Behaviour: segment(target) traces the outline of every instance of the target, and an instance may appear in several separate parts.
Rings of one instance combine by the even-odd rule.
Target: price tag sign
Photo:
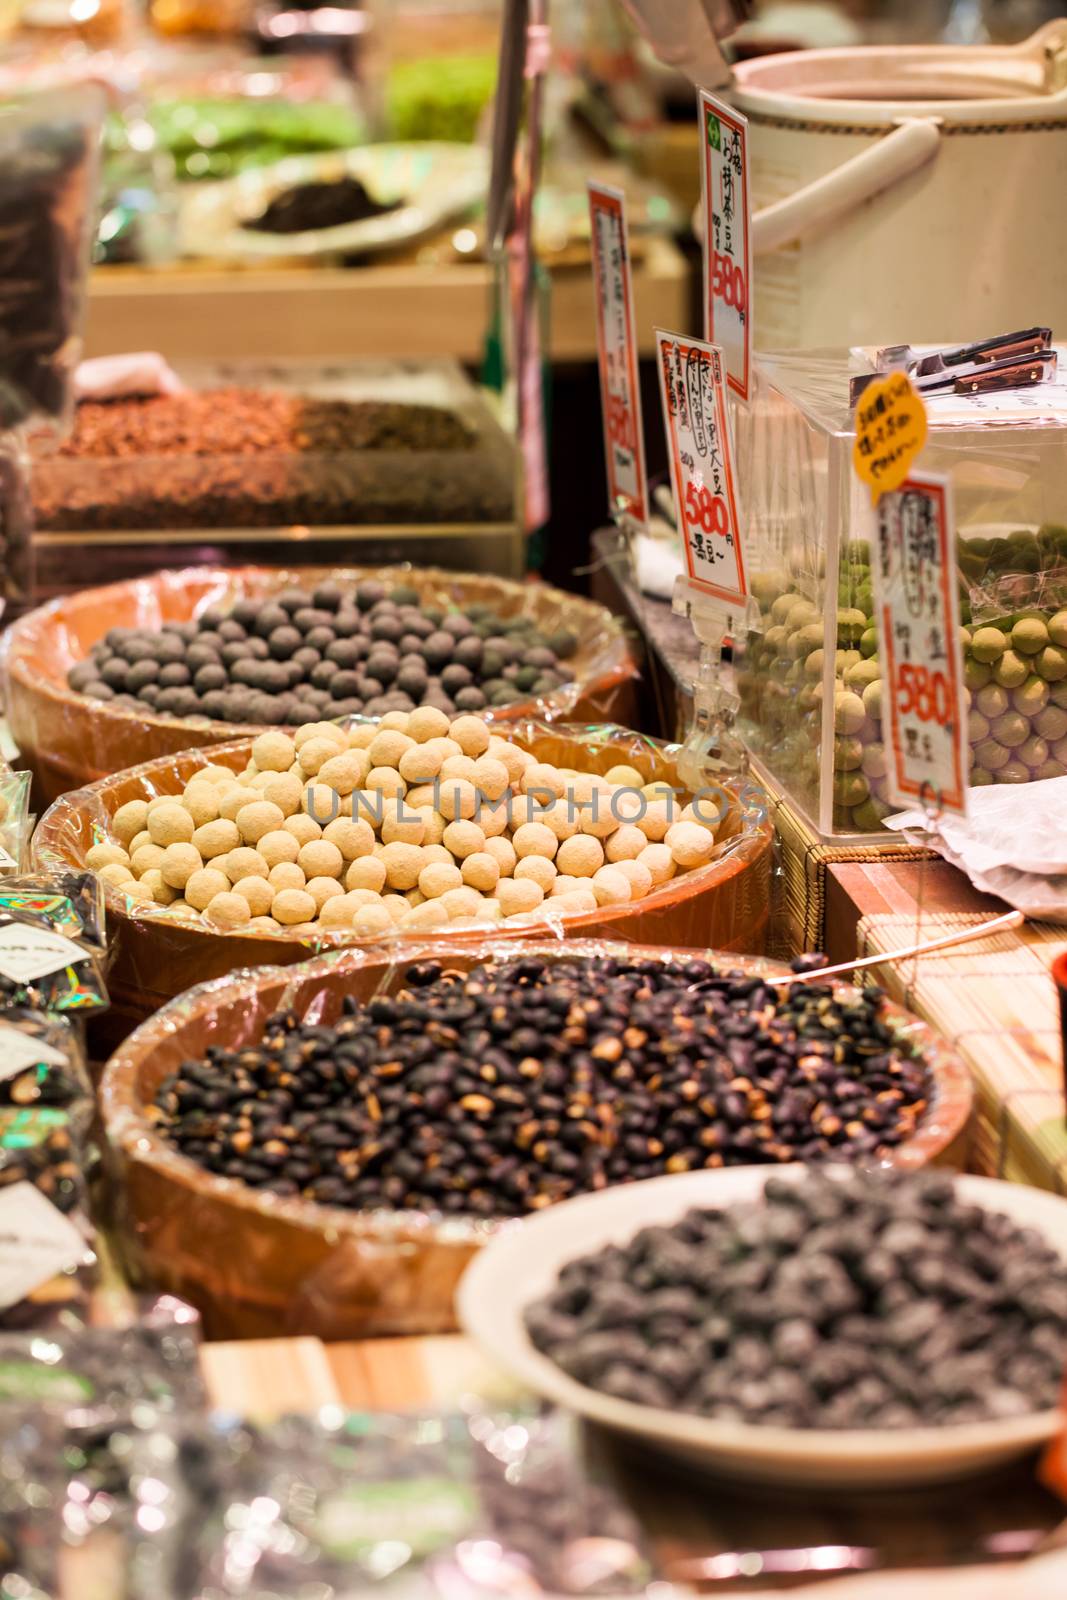
[[[598,357],[609,497],[613,514],[621,513],[643,526],[650,521],[628,235],[624,195],[619,191],[589,182],[588,187],[597,324]]]
[[[879,652],[883,673],[882,723],[888,761],[887,790],[890,799],[906,806],[917,803],[943,813],[966,814],[969,755],[961,663],[952,488],[949,478],[914,473],[899,489],[881,495],[873,513],[872,573]]]
[[[752,335],[752,274],[749,163],[747,141],[747,119],[706,92],[699,92],[698,119],[703,134],[702,187],[704,226],[705,339],[722,350],[730,386],[746,402],[750,395]]]
[[[898,489],[908,477],[912,465],[925,444],[928,429],[924,401],[905,373],[897,371],[875,381],[865,389],[856,406],[856,436],[853,448],[853,462],[857,475],[870,488],[872,501],[876,504],[883,493]]]
[[[694,586],[723,601],[742,605],[748,593],[726,410],[725,369],[721,350],[704,343],[657,330],[657,354],[670,466],[679,529],[683,532],[688,575]]]

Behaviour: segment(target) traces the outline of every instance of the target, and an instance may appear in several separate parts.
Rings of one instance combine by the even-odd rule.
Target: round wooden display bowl
[[[198,987],[143,1024],[110,1060],[103,1077],[101,1108],[120,1211],[122,1248],[135,1279],[186,1298],[201,1311],[208,1335],[227,1338],[298,1334],[337,1339],[374,1335],[448,1332],[455,1327],[453,1296],[465,1266],[501,1223],[404,1211],[356,1212],[265,1194],[238,1181],[210,1175],[161,1139],[147,1113],[163,1080],[186,1060],[201,1057],[209,1044],[235,1048],[261,1040],[268,1018],[290,1009],[332,1022],[349,994],[361,999],[398,989],[410,962],[438,959],[464,971],[488,959],[530,954],[551,960],[610,955],[667,961],[716,956],[714,952],[593,941],[481,940],[455,949],[449,941],[422,939],[396,951],[351,951],[286,970],[264,969]],[[934,1084],[931,1101],[912,1138],[893,1151],[892,1166],[962,1165],[971,1107],[971,1082],[965,1064],[936,1034],[900,1007],[887,1001],[885,1011],[902,1048],[929,1060]],[[788,970],[775,962],[727,956],[726,966],[775,976]]]
[[[552,919],[552,927],[569,936],[613,937],[662,946],[706,946],[757,955],[765,950],[770,910],[773,828],[765,795],[756,783],[730,779],[715,800],[726,814],[716,833],[724,851],[706,866],[679,875],[638,901]],[[257,935],[220,931],[170,915],[165,908],[134,901],[108,886],[106,898],[111,959],[108,982],[112,1005],[94,1035],[111,1047],[165,1003],[192,986],[243,967],[293,964],[319,952],[361,943],[352,933],[324,934],[313,942],[285,933]],[[128,800],[180,793],[194,773],[212,762],[243,770],[253,741],[247,739],[204,750],[193,750],[142,765],[61,797],[44,816],[34,837],[33,863],[41,871],[56,865],[83,867],[92,844],[111,838],[110,818]],[[585,729],[523,721],[509,724],[504,733],[541,762],[602,775],[621,762],[635,766],[647,780],[678,784],[677,749],[620,728]],[[535,914],[500,925],[500,937],[520,937],[549,922]],[[449,933],[455,945],[486,936],[486,928]],[[396,934],[392,945],[400,950],[418,934]]]
[[[621,624],[605,608],[541,583],[522,584],[489,576],[457,574],[433,568],[202,568],[172,571],[83,591],[51,602],[16,621],[5,640],[3,666],[7,717],[13,738],[34,775],[36,804],[41,808],[68,791],[164,755],[217,744],[263,731],[261,727],[156,716],[146,704],[139,712],[90,699],[68,688],[67,674],[112,627],[160,627],[164,622],[191,621],[212,605],[226,608],[241,598],[264,599],[294,585],[313,586],[328,579],[350,586],[368,578],[412,586],[425,604],[491,604],[503,616],[530,615],[548,632],[569,628],[579,641],[569,663],[576,681],[543,698],[491,711],[492,721],[507,722],[527,717],[627,724],[634,720],[636,666]]]

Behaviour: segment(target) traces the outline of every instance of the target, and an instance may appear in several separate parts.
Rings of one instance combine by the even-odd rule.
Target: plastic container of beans
[[[748,782],[733,780],[721,786],[715,801],[721,810],[715,859],[659,885],[639,899],[561,914],[550,900],[544,910],[500,924],[502,938],[519,937],[544,928],[562,937],[610,937],[666,946],[704,946],[759,955],[765,950],[770,908],[773,829],[763,791]],[[360,942],[355,933],[249,933],[239,928],[224,931],[172,916],[167,907],[137,900],[109,883],[106,904],[113,962],[109,982],[112,1005],[101,1035],[111,1044],[189,987],[245,966],[294,964],[317,953]],[[84,863],[93,846],[113,837],[112,818],[127,801],[180,793],[193,774],[214,763],[241,772],[248,761],[251,739],[153,761],[64,796],[45,814],[34,838],[34,861],[40,869]],[[677,784],[677,748],[614,726],[582,728],[525,721],[508,725],[505,736],[542,763],[601,775],[624,763],[647,782]],[[483,927],[448,933],[457,948],[486,935]],[[397,934],[398,949],[414,936]],[[688,793],[679,785],[678,801],[684,804]]]
[[[634,720],[636,667],[620,622],[601,606],[551,587],[432,568],[190,568],[91,589],[51,602],[20,619],[7,634],[1,662],[10,731],[34,774],[38,805],[47,804],[71,789],[159,757],[219,743],[262,730],[261,726],[155,714],[147,704],[135,711],[88,698],[68,687],[68,674],[112,628],[157,629],[170,622],[191,622],[210,607],[228,611],[239,599],[266,600],[296,586],[310,589],[327,579],[346,590],[369,578],[417,590],[420,604],[448,609],[487,605],[504,617],[530,616],[543,632],[569,631],[578,643],[567,663],[575,678],[549,693],[492,710],[493,720],[506,721],[531,717],[628,724]]]
[[[466,1265],[501,1224],[491,1218],[408,1209],[355,1210],[276,1195],[233,1177],[215,1176],[164,1138],[150,1109],[165,1080],[211,1045],[236,1050],[258,1046],[271,1022],[290,1009],[313,1023],[331,1024],[341,1016],[344,998],[385,998],[404,986],[412,965],[436,962],[459,974],[481,964],[520,958],[588,961],[600,956],[674,963],[706,958],[729,972],[775,976],[788,969],[763,960],[584,939],[569,941],[412,941],[391,952],[380,947],[320,957],[292,969],[262,968],[203,984],[169,1004],[137,1029],[107,1064],[100,1103],[122,1210],[120,1221],[123,1254],[135,1278],[181,1296],[199,1308],[210,1337],[262,1337],[286,1334],[341,1339],[367,1335],[442,1333],[454,1329],[453,1294]],[[930,1100],[913,1134],[892,1153],[894,1166],[963,1163],[971,1104],[970,1078],[963,1063],[929,1028],[887,1000],[881,1013],[902,1053],[922,1058],[931,1073]],[[835,994],[855,994],[848,985],[837,985]]]

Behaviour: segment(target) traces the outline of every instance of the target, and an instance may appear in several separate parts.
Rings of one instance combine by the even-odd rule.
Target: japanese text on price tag
[[[725,377],[721,351],[704,343],[657,331],[657,354],[672,481],[679,528],[683,535],[689,580],[713,596],[734,604],[748,595],[726,410]]]
[[[643,526],[649,521],[649,511],[628,238],[624,196],[618,191],[589,183],[589,195],[594,283],[596,302],[599,370],[604,428],[605,453],[610,503],[613,514],[622,513]]]
[[[871,489],[872,500],[875,504],[884,492],[899,488],[909,476],[911,467],[924,445],[928,431],[925,407],[922,398],[905,373],[895,372],[873,382],[866,388],[856,406],[856,436],[853,448],[853,462],[857,474]]]
[[[935,811],[966,814],[969,755],[962,678],[951,481],[946,478],[915,474],[897,490],[882,494],[875,509],[872,569],[879,654],[883,671],[882,723],[888,761],[888,799],[908,806],[917,801]]]
[[[752,339],[752,284],[749,170],[746,119],[702,90],[699,95],[699,122],[703,133],[702,188],[704,223],[705,339],[722,349],[730,385],[745,401],[749,398]]]

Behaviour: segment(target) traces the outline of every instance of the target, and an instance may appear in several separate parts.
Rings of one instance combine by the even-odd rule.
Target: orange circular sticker
[[[855,416],[856,436],[853,448],[853,461],[857,476],[871,488],[872,501],[876,504],[883,493],[897,489],[904,483],[927,438],[927,419],[923,400],[905,372],[894,372],[873,381],[863,392],[856,406]]]

